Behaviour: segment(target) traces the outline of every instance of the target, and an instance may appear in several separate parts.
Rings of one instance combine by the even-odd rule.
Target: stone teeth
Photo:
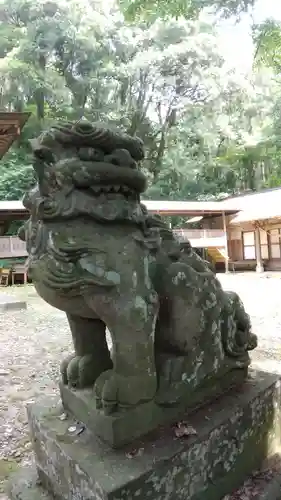
[[[101,185],[101,190],[104,192],[119,192],[120,190],[120,185],[103,185],[102,187]]]
[[[104,193],[123,193],[126,195],[130,195],[134,194],[133,190],[131,190],[128,186],[124,185],[98,185],[100,184],[91,186],[91,190],[95,193],[99,194]]]
[[[101,187],[96,185],[92,186],[91,185],[92,192],[93,190],[96,194],[97,193],[101,192]]]

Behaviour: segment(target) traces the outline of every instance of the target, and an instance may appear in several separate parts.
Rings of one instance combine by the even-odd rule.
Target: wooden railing
[[[205,238],[224,237],[224,231],[215,229],[214,230],[210,229],[195,229],[191,230],[187,229],[176,229],[172,232],[178,237],[181,237],[182,239],[203,238]]]
[[[211,229],[176,229],[173,231],[176,238],[180,241],[184,241],[189,240],[193,247],[201,248],[214,247],[223,247],[225,244],[225,234],[223,230]]]
[[[175,237],[181,241],[191,240],[190,241],[193,247],[209,247],[207,246],[223,247],[225,243],[225,238],[223,230],[195,229],[191,230],[185,229],[176,229],[174,232]],[[0,258],[26,257],[27,255],[25,242],[21,241],[17,236],[2,236],[0,239]]]
[[[27,255],[26,247],[26,243],[21,240],[16,236],[4,236],[0,237],[0,258],[24,257],[28,256]]]

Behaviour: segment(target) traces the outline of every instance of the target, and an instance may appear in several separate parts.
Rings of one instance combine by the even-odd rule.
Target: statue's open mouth
[[[125,185],[120,185],[114,184],[116,185],[97,185],[91,186],[89,189],[95,194],[93,195],[99,196],[103,194],[106,195],[116,195],[116,194],[124,196],[126,198],[128,198],[135,197],[138,193],[134,190]]]
[[[89,189],[97,195],[101,193],[108,194],[120,193],[127,197],[132,194],[136,195],[142,193],[146,188],[146,177],[141,171],[125,166],[119,166],[105,161],[101,162],[83,161],[77,158],[63,159],[56,163],[54,171],[58,186],[63,189],[64,186],[71,184],[77,189]]]

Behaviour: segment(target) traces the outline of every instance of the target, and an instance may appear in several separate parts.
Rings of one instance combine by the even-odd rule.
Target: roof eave
[[[9,149],[15,140],[20,136],[22,129],[29,118],[31,114],[30,112],[16,113],[18,112],[0,112],[0,161]]]
[[[225,213],[225,215],[233,215],[240,211],[238,210],[229,210],[225,209],[215,210],[190,210],[186,209],[178,210],[166,209],[168,210],[162,209],[148,209],[149,213],[156,214],[160,214],[166,216],[171,216],[175,215],[182,216],[186,215],[193,216],[200,216],[198,215],[207,216],[215,215],[219,216]]]

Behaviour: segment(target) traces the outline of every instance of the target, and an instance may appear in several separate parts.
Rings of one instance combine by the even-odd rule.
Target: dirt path
[[[65,315],[44,303],[37,295],[32,286],[2,289],[2,291],[25,298],[28,304],[27,311],[0,313],[0,477],[0,500],[4,500],[3,484],[6,478],[23,463],[28,463],[32,457],[31,452],[25,406],[28,401],[32,401],[43,395],[58,393],[57,385],[59,374],[59,365],[64,356],[72,350],[71,339]],[[221,280],[225,288],[235,290],[240,294],[253,321],[253,329],[259,336],[259,347],[252,358],[254,366],[263,370],[281,372],[280,354],[281,340],[281,276],[264,277],[248,274],[247,275],[221,276]],[[243,490],[240,497],[235,496],[231,498],[255,498],[244,495]],[[252,481],[250,488],[254,489]]]
[[[32,286],[6,289],[6,291],[26,299],[28,303],[27,311],[8,312],[0,314],[0,453],[0,494],[1,492],[1,485],[10,472],[16,470],[20,462],[29,462],[31,454],[26,414],[26,403],[34,400],[44,393],[47,395],[57,393],[58,369],[60,361],[71,348],[71,338],[66,320],[65,315],[44,303],[37,295]]]

